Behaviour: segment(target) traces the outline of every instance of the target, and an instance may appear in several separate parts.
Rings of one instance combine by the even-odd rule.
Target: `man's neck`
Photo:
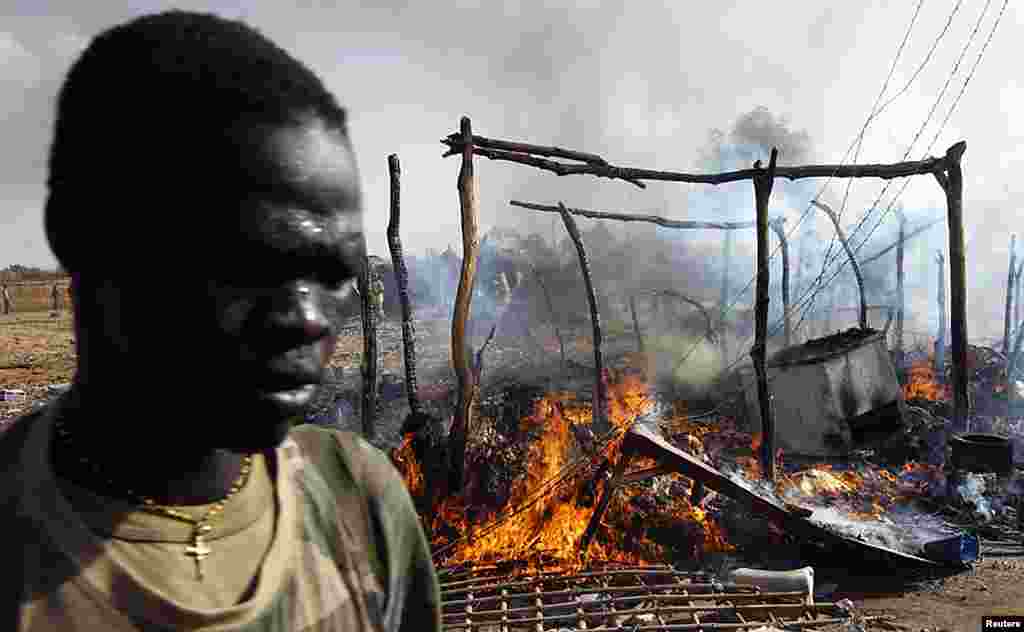
[[[196,505],[216,502],[226,497],[234,484],[238,481],[245,455],[224,449],[199,449],[182,444],[168,445],[161,441],[158,433],[138,432],[142,420],[111,416],[109,406],[100,409],[92,396],[85,397],[73,387],[58,413],[61,417],[59,424],[69,432],[67,441],[54,432],[51,454],[55,475],[101,495],[130,500],[146,498],[162,505]],[[99,476],[83,462],[82,458],[99,468]],[[146,439],[134,440],[132,435],[142,435]]]

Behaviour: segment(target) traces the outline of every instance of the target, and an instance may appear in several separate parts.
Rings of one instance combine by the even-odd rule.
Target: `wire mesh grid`
[[[745,630],[767,625],[790,630],[843,622],[850,614],[833,603],[817,603],[805,592],[761,592],[756,587],[719,582],[706,573],[683,572],[664,565],[637,567],[610,565],[579,572],[525,570],[504,566],[446,568],[440,571],[444,629],[448,631],[511,632],[556,632],[570,630],[649,632],[693,630]]]

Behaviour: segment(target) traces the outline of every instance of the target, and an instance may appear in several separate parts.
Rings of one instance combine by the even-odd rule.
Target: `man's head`
[[[136,19],[98,35],[71,69],[59,96],[45,212],[46,234],[61,265],[72,273],[79,366],[76,382],[86,391],[109,391],[117,383],[136,388],[144,375],[152,397],[190,387],[202,391],[203,407],[194,413],[177,410],[175,434],[191,436],[216,448],[261,448],[281,441],[292,417],[301,413],[315,392],[333,348],[340,313],[365,250],[359,180],[346,127],[346,115],[313,72],[248,26],[209,15],[175,11]]]

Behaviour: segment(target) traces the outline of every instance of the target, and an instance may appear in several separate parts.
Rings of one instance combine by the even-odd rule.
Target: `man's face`
[[[348,140],[316,117],[302,124],[281,127],[238,124],[229,134],[239,157],[215,176],[216,188],[196,196],[211,207],[187,210],[197,215],[194,244],[181,243],[181,258],[186,273],[162,275],[158,286],[119,291],[120,315],[105,324],[119,335],[118,347],[136,358],[144,347],[152,356],[132,365],[159,363],[166,371],[176,373],[181,386],[199,389],[203,404],[185,424],[200,424],[185,431],[217,448],[260,449],[280,443],[294,418],[305,411],[324,377],[340,327],[340,311],[352,294],[352,284],[365,250],[359,178]],[[179,420],[191,414],[182,410]],[[151,296],[131,295],[143,291]]]

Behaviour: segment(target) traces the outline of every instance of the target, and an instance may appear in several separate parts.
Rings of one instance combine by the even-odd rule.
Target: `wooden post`
[[[559,208],[563,222],[576,248],[589,304],[593,333],[593,343],[595,370],[595,396],[593,404],[592,426],[594,434],[598,437],[604,436],[611,428],[607,418],[608,412],[608,402],[606,378],[603,363],[601,322],[587,254],[578,228],[574,219],[565,206],[560,201]]]
[[[760,160],[753,164],[758,173],[754,176],[755,198],[757,218],[757,262],[755,334],[755,342],[751,355],[756,375],[762,430],[761,461],[763,478],[768,481],[775,481],[775,430],[771,399],[766,372],[766,345],[770,274],[768,251],[768,207],[774,179],[778,152],[777,148],[772,148],[768,170],[762,170]]]
[[[813,204],[825,212],[834,225],[837,235],[844,250],[848,257],[856,280],[859,293],[859,315],[858,320],[860,329],[867,329],[867,307],[863,277],[858,262],[850,245],[846,234],[840,223],[838,216],[831,207],[824,203],[817,200],[811,200]]]
[[[473,144],[471,122],[468,117],[461,117],[460,128],[463,143],[462,162],[458,178],[458,188],[462,225],[463,253],[459,285],[457,291],[451,336],[452,360],[457,379],[458,397],[450,433],[452,450],[451,479],[453,491],[462,488],[464,480],[466,442],[471,424],[474,387],[473,382],[472,359],[466,330],[475,283],[479,249],[479,207],[478,188],[473,166]]]
[[[900,208],[898,212],[899,231],[896,256],[897,276],[896,290],[897,294],[896,326],[894,346],[896,350],[898,370],[902,371],[905,367],[904,342],[905,302],[904,273],[904,253],[906,233],[906,216]]]
[[[730,288],[729,287],[729,268],[731,264],[732,242],[732,235],[730,231],[726,231],[723,245],[722,264],[722,274],[719,307],[719,325],[721,332],[720,342],[723,364],[723,366],[727,366],[729,357],[728,340],[728,327],[727,327],[729,312],[728,305]]]
[[[967,342],[968,336],[966,315],[966,266],[964,246],[962,195],[963,182],[961,164],[961,158],[966,149],[966,142],[960,141],[947,150],[944,163],[945,173],[938,171],[932,172],[946,193],[949,241],[951,328],[954,410],[954,421],[961,427],[968,427],[970,410],[967,369]]]
[[[390,216],[387,231],[387,237],[401,310],[406,393],[410,411],[409,423],[405,426],[405,431],[415,431],[426,419],[418,394],[418,386],[415,343],[415,324],[413,318],[411,302],[408,289],[408,271],[405,260],[400,234],[400,214],[401,210],[400,187],[400,165],[399,158],[395,153],[388,157],[390,181]]]
[[[1008,358],[1010,351],[1011,321],[1012,317],[1016,266],[1015,255],[1015,234],[1011,234],[1009,261],[1009,267],[1006,290],[1006,297],[1004,315],[1003,354]]]
[[[643,353],[644,351],[643,335],[639,325],[636,308],[635,296],[631,293],[629,296],[629,304],[637,345],[637,349],[639,353]]]
[[[945,273],[945,260],[941,250],[936,252],[936,261],[938,265],[938,294],[937,298],[938,306],[938,327],[934,355],[934,368],[936,375],[936,379],[945,384],[945,357],[947,324],[946,320]]]
[[[789,263],[788,244],[784,228],[785,218],[781,216],[771,221],[769,225],[780,241],[781,248],[782,266],[781,288],[783,312],[784,336],[784,343],[787,348],[792,344],[792,336],[790,306]]]
[[[361,316],[364,346],[362,364],[362,378],[361,417],[363,434],[368,439],[372,437],[377,409],[378,376],[377,337],[377,305],[371,299],[371,289],[373,285],[373,270],[368,256],[364,256],[360,275],[357,284],[361,299]]]

